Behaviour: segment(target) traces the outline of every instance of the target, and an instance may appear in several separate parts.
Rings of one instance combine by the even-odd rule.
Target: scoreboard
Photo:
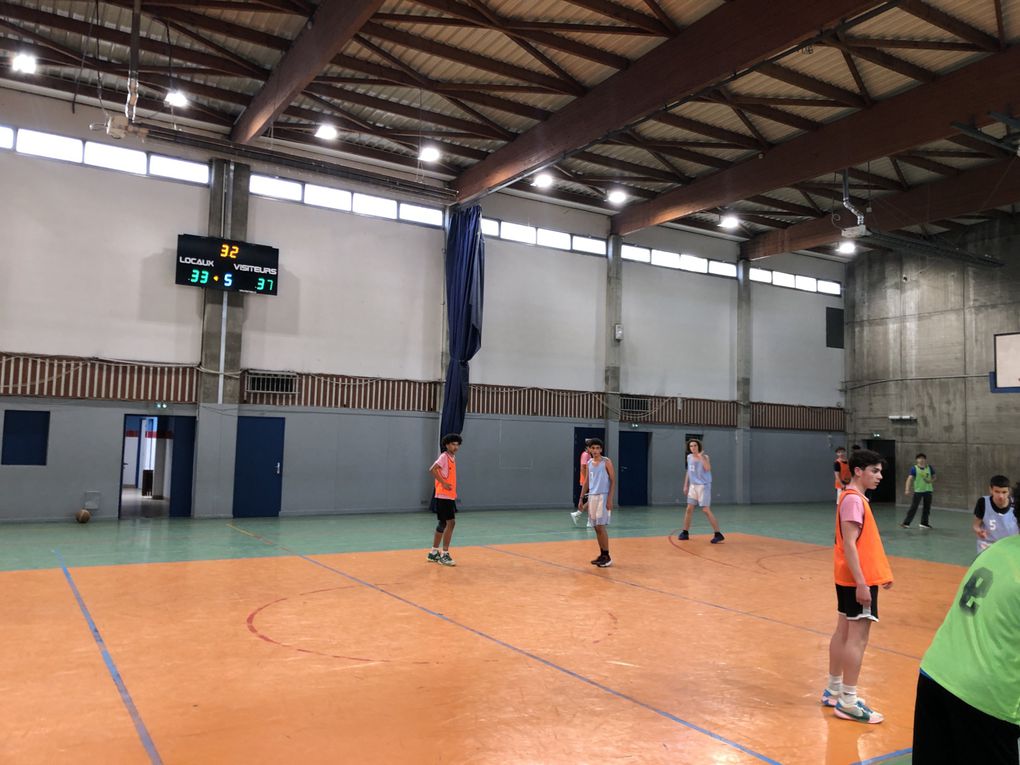
[[[270,295],[278,295],[278,270],[279,250],[273,247],[229,239],[180,234],[178,240],[175,284],[228,291]]]

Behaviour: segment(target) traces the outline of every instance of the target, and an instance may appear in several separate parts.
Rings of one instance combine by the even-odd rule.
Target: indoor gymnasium
[[[826,765],[1018,765],[1020,597],[1020,312],[1020,0],[21,0],[0,3],[0,682],[0,763],[15,765],[248,765],[252,763]]]

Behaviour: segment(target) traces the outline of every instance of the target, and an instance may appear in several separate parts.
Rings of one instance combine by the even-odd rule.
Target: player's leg
[[[848,631],[849,621],[840,613],[837,618],[836,626],[830,639],[829,650],[829,676],[826,688],[823,692],[820,700],[823,705],[833,707],[835,706],[842,691],[843,673],[843,658]]]
[[[436,500],[437,525],[435,529],[432,549],[426,558],[430,562],[439,563],[441,557],[440,546],[446,527],[446,521],[442,520],[443,511],[439,505],[440,500]]]
[[[612,565],[612,560],[609,551],[609,540],[607,528],[605,524],[598,524],[594,527],[600,550],[600,557],[599,562],[594,565],[601,567],[608,567]]]
[[[456,522],[455,519],[450,519],[447,523],[443,536],[443,551],[448,553]]]
[[[930,520],[930,514],[933,496],[932,492],[925,492],[923,496],[922,515],[920,525],[923,528],[931,529]]]
[[[920,494],[916,490],[913,494],[911,503],[908,512],[901,525],[901,527],[908,527],[912,522],[914,518],[922,499]]]
[[[885,719],[882,714],[872,709],[861,699],[857,695],[857,685],[870,632],[872,622],[878,618],[878,586],[871,586],[870,590],[873,601],[867,611],[855,601],[852,607],[842,609],[848,620],[847,637],[844,647],[842,663],[843,673],[842,692],[835,708],[835,715],[843,719],[872,724],[881,723]]]

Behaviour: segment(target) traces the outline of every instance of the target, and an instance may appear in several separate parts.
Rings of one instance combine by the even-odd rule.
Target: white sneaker
[[[572,519],[575,526],[578,526],[580,523],[580,519],[582,514],[582,510],[577,510],[570,513]]]

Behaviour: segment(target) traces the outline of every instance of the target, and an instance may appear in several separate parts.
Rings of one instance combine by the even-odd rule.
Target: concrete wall
[[[934,499],[936,506],[971,508],[976,497],[987,492],[988,477],[999,472],[1020,481],[1020,395],[990,393],[988,375],[994,366],[993,334],[1020,331],[1020,263],[1014,255],[1020,246],[1020,223],[1015,217],[979,226],[961,242],[973,251],[994,255],[1010,264],[1004,269],[968,268],[952,260],[895,252],[859,256],[850,270],[847,309],[849,430],[856,441],[879,436],[896,441],[897,494],[900,498],[906,474],[917,452],[925,452],[938,473]],[[916,416],[916,422],[893,423],[888,415]]]

